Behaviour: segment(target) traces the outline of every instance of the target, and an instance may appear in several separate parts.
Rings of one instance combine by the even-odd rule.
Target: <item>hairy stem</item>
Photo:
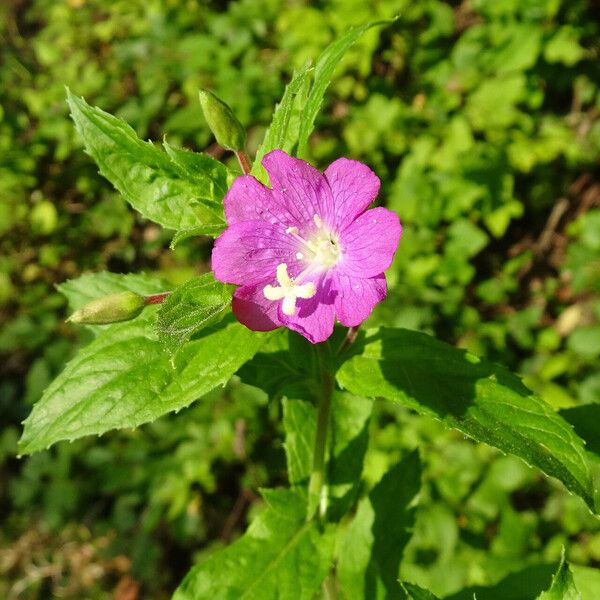
[[[235,151],[235,153],[243,173],[247,175],[251,172],[251,168],[249,160],[247,156],[243,150],[238,150],[240,151]]]
[[[325,475],[327,438],[330,422],[331,405],[334,386],[333,374],[324,366],[323,350],[319,348],[321,379],[321,396],[318,403],[317,424],[312,469],[308,491],[308,518],[312,517],[316,510],[318,520],[323,520],[327,509],[327,488]]]

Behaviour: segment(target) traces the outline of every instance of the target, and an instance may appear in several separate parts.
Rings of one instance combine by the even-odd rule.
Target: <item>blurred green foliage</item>
[[[193,552],[205,553],[236,535],[255,506],[253,489],[285,480],[279,405],[236,381],[180,414],[136,430],[60,446],[19,463],[14,457],[19,422],[72,352],[81,332],[64,324],[65,304],[53,286],[86,270],[136,271],[154,269],[176,284],[207,268],[209,242],[190,238],[170,252],[168,235],[136,216],[85,155],[67,114],[64,87],[128,121],[142,137],[209,151],[230,162],[212,142],[197,101],[198,88],[210,88],[227,101],[248,131],[248,149],[252,156],[293,69],[300,68],[350,25],[401,14],[393,26],[368,32],[340,66],[308,152],[321,167],[342,154],[368,163],[382,179],[382,201],[400,214],[405,229],[401,249],[389,274],[390,295],[371,320],[428,331],[524,373],[527,383],[557,409],[600,402],[600,184],[597,177],[600,152],[600,16],[597,4],[583,0],[370,1],[365,0],[197,2],[190,0],[8,0],[0,5],[0,406],[4,416],[0,433],[0,596],[42,598],[61,589],[70,597],[107,598],[128,573],[143,586],[145,597],[165,598],[188,568]],[[600,564],[600,527],[578,500],[519,461],[474,444],[432,422],[383,403],[379,408],[363,478],[369,486],[400,456],[420,444],[426,477],[413,538],[406,551],[402,575],[441,595],[492,582],[522,567],[558,560],[564,543],[569,561],[583,565]],[[65,535],[75,556],[87,555],[96,575],[77,580],[76,559],[65,552]],[[41,567],[50,555],[63,557],[59,574],[48,578]]]

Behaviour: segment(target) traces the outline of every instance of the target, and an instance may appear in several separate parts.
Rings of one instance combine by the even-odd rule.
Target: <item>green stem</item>
[[[325,473],[326,463],[327,434],[329,429],[332,397],[334,386],[333,376],[323,364],[322,353],[319,352],[321,376],[321,396],[318,404],[317,423],[312,470],[308,490],[308,517],[312,518],[316,511],[318,520],[323,520],[327,509],[327,494]]]

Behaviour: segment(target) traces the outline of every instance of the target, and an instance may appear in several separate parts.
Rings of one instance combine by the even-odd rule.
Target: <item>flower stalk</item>
[[[331,408],[334,385],[333,375],[327,367],[323,356],[324,350],[321,344],[317,349],[319,360],[321,383],[321,392],[318,404],[317,415],[317,424],[314,449],[312,470],[309,482],[308,493],[308,518],[312,518],[316,514],[318,521],[324,521],[327,509],[326,453],[327,445],[327,436],[331,419]]]

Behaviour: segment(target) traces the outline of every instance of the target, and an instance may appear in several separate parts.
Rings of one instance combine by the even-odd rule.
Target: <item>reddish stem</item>
[[[157,294],[145,296],[144,299],[146,305],[154,304],[158,304],[163,302],[173,293],[169,291],[170,292],[165,292]]]
[[[242,169],[243,173],[247,175],[251,172],[251,167],[247,156],[244,151],[240,150],[235,152],[236,156]]]

